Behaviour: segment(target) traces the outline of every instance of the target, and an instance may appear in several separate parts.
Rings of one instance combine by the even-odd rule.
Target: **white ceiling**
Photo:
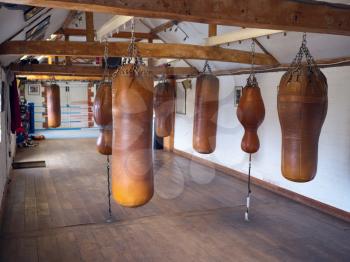
[[[311,52],[315,59],[335,58],[347,56],[350,56],[350,37],[309,33],[307,36],[308,45]],[[287,32],[286,37],[283,33],[272,35],[268,38],[259,36],[258,41],[281,63],[288,63],[292,61],[300,46],[302,37],[302,33],[292,32]],[[190,37],[184,42],[185,34],[179,30],[175,31],[175,25],[172,31],[168,30],[164,32],[159,33],[160,38],[169,43],[181,43],[202,45],[208,33],[208,25],[198,23],[182,22],[178,25]],[[0,10],[0,21],[1,25],[0,32],[0,43],[8,38],[29,23],[24,21],[22,11],[9,10],[3,7]],[[67,10],[54,9],[50,11],[51,17],[51,22],[47,32],[46,37],[55,32],[61,27],[68,13]],[[161,19],[151,19],[143,18],[141,19],[136,19],[136,31],[141,32],[149,32],[149,28],[153,28],[169,20]],[[209,62],[213,70],[235,69],[250,66],[240,64],[221,62]],[[108,14],[94,13],[94,22],[95,30],[97,30],[114,15]],[[251,45],[251,40],[246,40],[239,43],[231,43],[229,46],[225,45],[221,47],[250,51]],[[240,29],[239,27],[225,26],[218,26],[218,35]],[[204,61],[196,60],[187,60],[190,64],[194,66],[199,70],[203,69]],[[5,65],[19,57],[0,56],[0,62]],[[85,28],[84,14],[80,23],[73,23],[68,27],[75,28]],[[14,39],[17,40],[24,40],[25,32],[34,25],[30,25]],[[350,0],[335,0],[326,2],[341,3],[350,4]],[[187,65],[182,61],[177,60],[171,65],[182,66]],[[84,41],[84,37],[71,37],[70,41]],[[120,28],[120,31],[130,31],[130,22],[124,27]],[[166,63],[167,59],[162,59],[158,63]],[[256,52],[263,52],[257,46]],[[130,41],[126,39],[117,41]],[[39,20],[45,19],[46,15]]]

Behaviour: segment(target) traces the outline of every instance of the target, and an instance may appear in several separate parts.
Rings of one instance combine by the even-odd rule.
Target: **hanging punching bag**
[[[154,190],[153,185],[153,167],[152,144],[153,93],[153,76],[144,65],[127,64],[120,67],[115,74],[113,81],[112,109],[113,121],[112,172],[112,191],[113,197],[119,204],[129,207],[135,207],[140,206],[146,203],[152,198]]]
[[[237,110],[237,116],[240,122],[243,126],[245,131],[241,144],[242,150],[248,153],[253,153],[257,152],[260,146],[259,139],[257,134],[257,130],[263,121],[265,116],[265,109],[264,105],[258,84],[254,76],[250,76],[247,83],[242,92],[242,96],[241,96]]]
[[[110,83],[102,83],[97,90],[94,102],[93,111],[94,119],[96,124],[100,126],[100,132],[99,136],[97,140],[97,148],[98,152],[104,155],[112,155],[112,91]]]
[[[51,128],[56,128],[60,126],[61,122],[61,117],[60,96],[60,87],[56,84],[52,84],[46,87],[47,103],[47,107],[48,127]]]
[[[155,127],[157,136],[162,137],[166,137],[170,135],[172,131],[173,127],[173,120],[175,108],[175,79],[169,79],[168,81],[162,82],[156,85],[155,90],[154,104],[155,118]]]
[[[196,84],[195,103],[194,116],[193,139],[193,148],[198,152],[204,154],[209,154],[215,151],[216,145],[217,116],[218,110],[219,85],[219,81],[217,77],[211,74],[201,74],[197,79]]]
[[[311,56],[306,46],[305,35],[304,40],[296,60],[292,64],[289,70],[283,76],[280,82],[277,101],[279,119],[282,132],[282,154],[281,158],[282,162],[281,170],[284,177],[289,180],[297,182],[307,182],[312,180],[316,174],[317,170],[318,152],[318,143],[320,134],[327,112],[328,101],[327,94],[328,87],[326,78],[317,66]],[[307,65],[300,63],[304,52],[307,60]]]

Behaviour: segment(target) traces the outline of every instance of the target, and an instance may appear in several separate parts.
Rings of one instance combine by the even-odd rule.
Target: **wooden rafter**
[[[136,43],[140,56],[148,58],[168,58],[191,59],[209,60],[242,63],[250,64],[251,60],[251,56],[250,52],[228,49],[217,47],[208,47],[196,45],[147,43]],[[102,57],[104,54],[104,44],[99,42],[67,42],[61,41],[57,42],[41,41],[12,41],[0,45],[0,55],[42,55],[65,56],[98,57]],[[109,44],[109,55],[119,57],[127,56],[129,43],[125,42],[114,42]],[[269,56],[265,54],[257,53],[255,57],[255,63],[259,65],[274,65],[275,61]]]
[[[316,60],[318,67],[322,68],[335,67],[342,66],[346,66],[350,65],[350,57],[342,57],[338,58],[326,59]],[[286,71],[290,68],[290,64],[278,64],[280,65],[270,66],[263,66],[255,67],[254,71],[257,73],[264,73],[273,72]],[[249,68],[237,68],[239,69],[217,70],[212,73],[218,76],[233,75],[251,74],[250,73],[251,69]]]
[[[68,28],[66,29],[60,29],[60,30],[56,32],[56,34],[60,34],[72,36],[86,36],[86,30],[84,29],[74,29]],[[156,35],[150,33],[136,32],[134,33],[135,39],[158,39],[160,38]],[[129,32],[121,31],[123,32],[113,33],[112,37],[115,38],[123,38],[130,39],[131,37],[131,32]]]
[[[246,29],[241,29],[231,32],[226,33],[221,35],[216,35],[206,38],[206,45],[209,46],[217,46],[225,44],[244,40],[274,34],[284,32],[280,30],[253,29],[251,28],[244,28]]]
[[[60,65],[37,64],[29,65],[11,64],[9,67],[10,70],[18,74],[23,75],[42,75],[81,76],[90,76],[94,77],[103,75],[104,69],[100,67],[94,66],[80,66],[72,65],[68,66]],[[196,76],[198,73],[198,71],[192,68],[188,67],[154,67],[150,69],[154,75],[162,75],[160,74],[171,75],[192,76]],[[110,75],[116,70],[114,69],[110,69],[109,72]]]
[[[178,23],[176,20],[172,20],[167,22],[166,22],[156,27],[151,30],[151,34],[154,34],[155,35],[168,29],[172,27]]]
[[[173,19],[171,20],[211,23],[239,26],[249,28],[275,29],[280,30],[325,33],[333,34],[350,35],[350,7],[347,5],[332,5],[324,2],[314,1],[260,0],[259,1],[253,0],[206,0],[204,4],[203,1],[183,0],[179,1],[169,0],[128,0],[127,4],[122,1],[100,0],[3,0],[1,2],[29,5],[87,11],[93,12],[114,13],[120,15],[143,17]]]

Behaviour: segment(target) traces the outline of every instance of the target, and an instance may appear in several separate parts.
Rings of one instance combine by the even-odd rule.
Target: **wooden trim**
[[[141,57],[150,58],[165,58],[194,59],[221,61],[250,64],[251,62],[251,53],[246,51],[196,45],[182,44],[148,43],[142,43],[138,42],[136,46]],[[41,55],[64,56],[99,57],[104,57],[105,44],[98,42],[73,42],[59,41],[55,42],[49,41],[10,41],[0,45],[0,55]],[[109,56],[121,57],[130,55],[128,53],[129,42],[113,42],[108,44],[109,52]],[[255,64],[260,65],[275,65],[275,61],[268,55],[260,53],[255,53]]]
[[[214,24],[238,26],[248,28],[257,28],[282,30],[346,35],[350,35],[350,6],[343,4],[333,4],[324,2],[314,1],[260,0],[259,1],[253,0],[210,0],[202,1],[184,0],[180,1],[168,0],[133,0],[123,1],[99,0],[2,0],[2,2],[25,5],[88,11],[92,12],[111,13],[129,16],[154,18],[173,19],[179,21],[187,21]]]
[[[251,182],[255,185],[263,188],[277,194],[302,204],[313,208],[325,213],[343,220],[350,223],[350,213],[345,211],[321,202],[289,190],[267,182],[263,180],[253,177],[251,177]],[[247,181],[247,175],[222,165],[213,162],[193,155],[189,153],[176,149],[174,149],[173,152],[178,155],[194,161],[201,164],[206,166],[220,171],[227,175],[229,175],[243,181]]]

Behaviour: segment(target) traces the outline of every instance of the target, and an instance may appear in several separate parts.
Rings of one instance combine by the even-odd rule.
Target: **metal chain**
[[[104,56],[105,65],[104,68],[103,77],[103,81],[107,82],[106,81],[106,77],[108,82],[109,77],[108,62],[108,42],[106,37],[105,41]]]
[[[212,71],[211,68],[209,64],[208,60],[206,60],[203,68],[202,73],[205,73],[208,69],[208,71],[211,75]]]
[[[302,42],[301,46],[297,54],[293,60],[290,66],[290,68],[289,70],[301,72],[300,71],[302,63],[302,60],[305,54],[306,62],[309,67],[310,71],[312,67],[318,69],[317,65],[308,48],[307,45],[306,33],[303,33]]]
[[[251,47],[251,65],[250,74],[247,80],[247,86],[254,87],[258,87],[258,85],[255,74],[255,70],[254,66],[255,62],[255,44],[254,40],[252,40]]]
[[[107,155],[107,184],[108,188],[107,190],[108,194],[107,192],[108,202],[108,211],[109,217],[107,218],[107,222],[111,222],[112,220],[111,202],[111,195],[110,178],[110,166],[109,155]]]
[[[249,214],[250,202],[251,186],[250,187],[251,183],[251,154],[249,154],[249,163],[248,180],[248,192],[246,200],[246,204],[245,221],[247,221],[248,223],[249,219]]]

